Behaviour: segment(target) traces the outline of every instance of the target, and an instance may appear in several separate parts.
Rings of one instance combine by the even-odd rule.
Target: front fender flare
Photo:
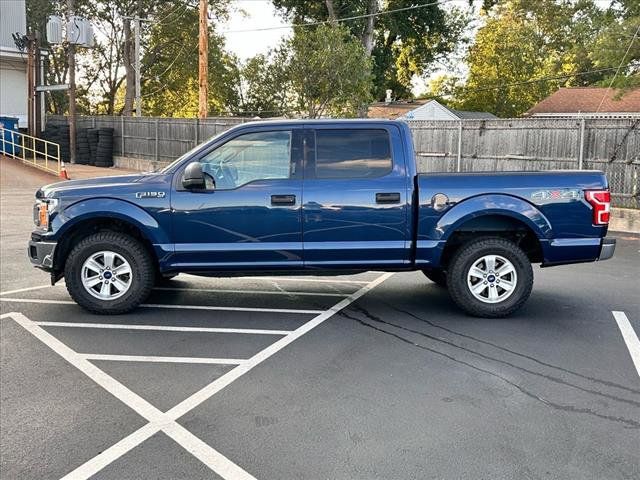
[[[155,245],[171,243],[168,234],[159,224],[156,219],[143,209],[138,206],[123,200],[108,198],[93,198],[79,201],[65,208],[53,221],[53,225],[56,239],[62,238],[72,227],[84,221],[99,218],[112,218],[127,222],[137,227],[145,238]]]
[[[461,226],[468,221],[481,216],[494,215],[506,216],[521,221],[533,231],[539,239],[550,239],[553,235],[551,224],[541,211],[531,204],[517,197],[503,194],[488,194],[469,198],[457,204],[445,213],[434,226],[428,236],[434,240],[446,240]]]

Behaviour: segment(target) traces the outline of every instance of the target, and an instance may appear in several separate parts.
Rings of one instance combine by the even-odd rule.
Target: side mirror
[[[184,188],[189,189],[206,189],[205,177],[203,172],[201,163],[197,162],[193,162],[188,165],[185,170],[183,175],[182,184]]]

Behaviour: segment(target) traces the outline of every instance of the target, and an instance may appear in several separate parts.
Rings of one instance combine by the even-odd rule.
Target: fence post
[[[462,132],[463,124],[462,120],[459,121],[458,130],[458,135],[457,156],[457,161],[456,170],[457,172],[461,172],[461,163],[462,151],[461,153],[462,145]]]
[[[195,125],[195,142],[194,147],[198,145],[199,141],[199,118],[196,118]]]
[[[96,119],[94,115],[92,118],[92,128],[95,129],[96,127]]]
[[[583,169],[584,153],[585,129],[585,124],[586,122],[583,116],[580,121],[579,147],[578,169],[581,170]]]
[[[121,156],[125,157],[125,124],[124,115],[121,115]]]
[[[159,158],[159,153],[158,149],[159,143],[159,120],[157,117],[155,120],[155,161],[157,162]]]

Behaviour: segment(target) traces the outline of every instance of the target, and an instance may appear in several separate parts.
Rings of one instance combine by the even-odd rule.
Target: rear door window
[[[316,151],[315,174],[316,178],[370,178],[383,176],[392,170],[392,163],[390,143],[388,132],[382,129],[342,129],[338,130],[326,129],[317,129],[316,134]]]

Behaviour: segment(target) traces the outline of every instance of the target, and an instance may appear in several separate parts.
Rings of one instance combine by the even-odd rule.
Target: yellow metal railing
[[[60,154],[60,145],[56,143],[46,140],[10,130],[0,127],[0,153],[20,160],[24,163],[59,176],[62,165]]]

